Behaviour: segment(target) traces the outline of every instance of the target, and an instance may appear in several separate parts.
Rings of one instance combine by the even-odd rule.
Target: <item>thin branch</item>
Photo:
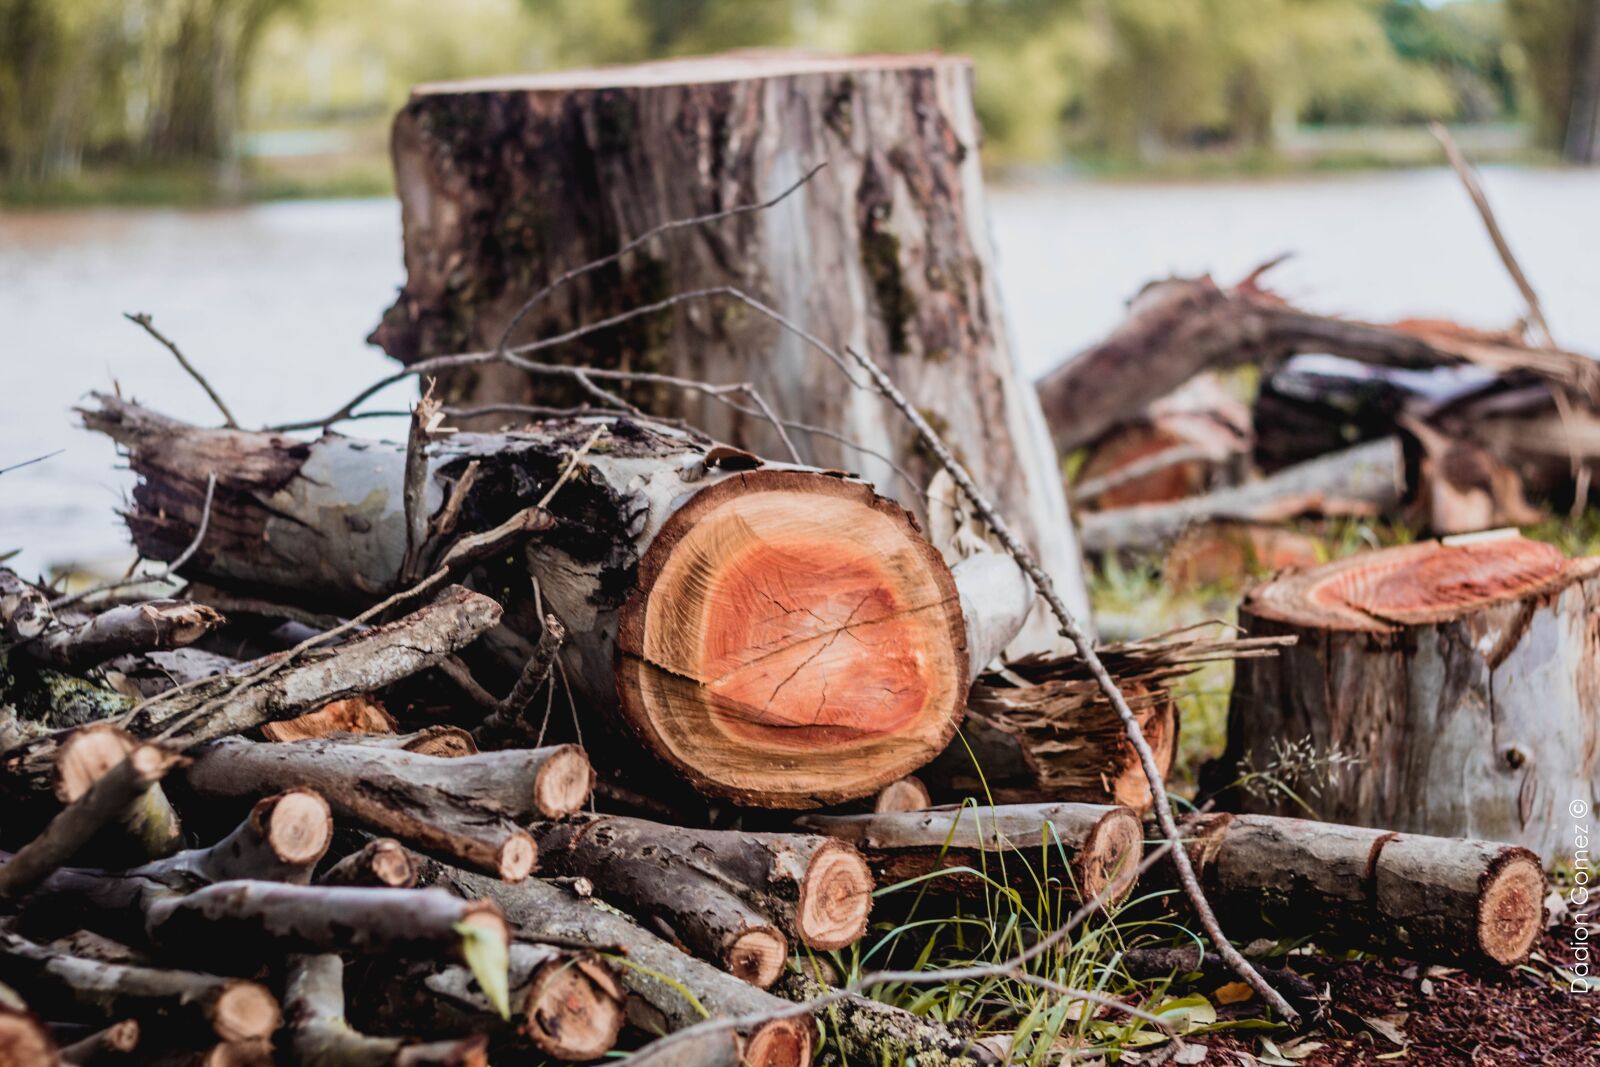
[[[217,479],[213,471],[208,475],[207,486],[201,518],[194,537],[182,552],[165,566],[160,574],[131,574],[123,578],[95,585],[73,594],[63,596],[51,601],[49,607],[54,610],[75,604],[99,594],[155,582],[178,584],[173,574],[188,562],[198,550],[206,535],[209,525]]]
[[[224,401],[204,376],[182,353],[177,345],[154,327],[152,317],[147,313],[124,313],[125,318],[140,326],[156,340],[168,349],[187,373],[199,384],[223,416],[227,428],[236,429],[240,426]]]
[[[38,463],[63,453],[66,449],[62,448],[49,453],[31,458],[5,467],[0,467],[0,475]]]

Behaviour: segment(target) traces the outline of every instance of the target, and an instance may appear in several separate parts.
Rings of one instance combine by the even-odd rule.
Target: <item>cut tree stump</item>
[[[1249,592],[1240,610],[1240,625],[1252,635],[1295,635],[1299,642],[1276,659],[1240,662],[1230,706],[1228,750],[1207,769],[1205,780],[1211,789],[1224,788],[1246,770],[1289,779],[1298,765],[1314,764],[1298,781],[1285,783],[1326,820],[1401,831],[1516,842],[1550,862],[1572,849],[1571,804],[1600,805],[1600,558],[1569,560],[1556,547],[1510,535],[1425,542],[1353,557],[1266,583]],[[1265,813],[1304,814],[1282,789],[1236,789],[1238,806]],[[1330,768],[1326,761],[1335,753],[1357,765]]]
[[[512,345],[557,334],[680,292],[723,286],[740,288],[831,345],[873,353],[913,404],[933,421],[1040,560],[1074,614],[1088,621],[1090,608],[1056,459],[1034,394],[1007,339],[987,219],[969,60],[933,54],[847,57],[747,52],[714,57],[418,87],[394,123],[392,146],[404,228],[406,287],[370,338],[400,361],[495,348],[520,305],[544,285],[665,223],[768,201],[825,161],[805,187],[771,208],[667,233],[535,306],[510,331]],[[726,297],[692,301],[539,355],[592,366],[753,385],[780,416],[827,432],[790,431],[804,463],[853,471],[912,509],[938,469],[911,429],[870,392],[852,390],[825,357],[754,309]],[[653,383],[622,392],[654,413],[685,418],[714,437],[763,456],[787,455],[769,422],[696,393]],[[568,404],[580,398],[570,386],[502,364],[480,364],[440,374],[439,394],[448,405]],[[1040,614],[1014,652],[1060,650],[1056,627]]]
[[[596,745],[620,770],[639,746],[703,793],[761,806],[808,807],[865,797],[927,762],[950,740],[962,715],[969,681],[1018,631],[1033,605],[1030,584],[1008,557],[982,552],[950,568],[905,511],[862,483],[833,473],[761,463],[677,430],[631,419],[598,418],[545,423],[508,435],[458,434],[430,447],[427,505],[435,515],[450,510],[468,541],[509,525],[518,533],[481,560],[469,579],[507,599],[501,630],[512,631],[505,665],[515,676],[530,655],[545,610],[558,616],[567,632],[559,660],[580,703],[614,731],[616,744]],[[124,444],[141,479],[128,521],[145,556],[171,559],[191,541],[205,501],[205,471],[219,471],[210,535],[183,570],[220,586],[271,587],[280,599],[364,606],[397,587],[406,547],[402,446],[330,435],[309,444],[279,436],[187,427],[108,396],[85,419]],[[583,461],[541,512],[534,510],[574,455],[587,446]],[[461,550],[459,541],[428,547],[436,561]],[[516,517],[537,514],[536,530]]]

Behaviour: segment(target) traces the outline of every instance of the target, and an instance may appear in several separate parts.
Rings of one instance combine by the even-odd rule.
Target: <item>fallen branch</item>
[[[487,1038],[481,1034],[456,1039],[417,1043],[394,1037],[372,1037],[354,1030],[347,1021],[343,960],[335,953],[291,957],[285,982],[284,1007],[288,1032],[288,1049],[301,1067],[487,1067]]]
[[[21,647],[27,654],[40,661],[63,670],[81,670],[125,654],[175,649],[190,645],[224,623],[223,616],[209,607],[179,600],[164,599],[110,607],[82,623],[48,630]]]
[[[417,884],[419,872],[418,864],[405,847],[392,838],[374,838],[357,851],[336,862],[318,881],[318,885],[411,888]]]
[[[144,792],[127,804],[96,842],[96,858],[102,862],[155,860],[171,854],[182,845],[181,821],[160,783],[152,783]],[[97,723],[72,732],[60,743],[54,770],[54,798],[63,803],[75,803],[97,782],[139,747],[134,738],[110,723]]]

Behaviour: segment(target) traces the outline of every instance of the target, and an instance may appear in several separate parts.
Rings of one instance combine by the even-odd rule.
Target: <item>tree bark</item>
[[[1124,807],[1066,803],[1045,805],[1002,805],[991,807],[947,807],[924,812],[834,816],[810,815],[796,820],[799,827],[853,843],[866,858],[880,889],[954,868],[970,868],[998,881],[1027,886],[1049,884],[1085,902],[1111,886],[1111,901],[1121,899],[1133,886],[1144,835],[1136,814]],[[983,892],[987,884],[981,877],[962,870],[938,876],[930,883],[935,888],[960,893]],[[1030,873],[1008,880],[1004,867],[1021,862]]]
[[[534,827],[544,873],[589,879],[597,895],[646,919],[660,920],[697,955],[764,989],[775,981],[789,955],[790,940],[824,952],[851,945],[865,933],[871,904],[872,876],[855,850],[826,838],[807,835],[695,830],[618,816],[588,816]]]
[[[126,1062],[123,1058],[138,1048],[140,1039],[140,1028],[137,1021],[130,1018],[115,1023],[61,1049],[61,1061],[85,1067],[91,1064]]]
[[[419,874],[418,864],[407,849],[393,838],[376,838],[331,866],[318,880],[319,885],[409,888],[416,886]]]
[[[1001,1062],[999,1058],[969,1035],[964,1035],[944,1024],[868,998],[851,994],[817,1011],[847,1056],[865,1061],[910,1062],[931,1067],[974,1067]],[[802,972],[787,972],[773,990],[786,999],[799,1002],[816,999],[831,992],[827,985]]]
[[[129,876],[152,878],[174,884],[185,877],[207,883],[243,879],[257,879],[305,885],[333,840],[333,822],[328,804],[318,793],[305,789],[294,789],[257,801],[248,817],[230,834],[209,848],[180,852],[172,857],[128,871]]]
[[[1524,960],[1544,929],[1545,880],[1539,860],[1525,848],[1500,843],[1425,836],[1271,816],[1216,816],[1189,851],[1209,900],[1233,936],[1313,937],[1326,947],[1354,947],[1428,961],[1509,966]],[[1176,883],[1158,867],[1144,879],[1144,891]]]
[[[508,594],[506,624],[531,640],[546,609],[559,617],[569,633],[560,657],[575,693],[615,734],[619,761],[637,744],[705,794],[762,806],[805,807],[863,797],[924,763],[950,740],[975,666],[988,663],[1023,623],[1032,603],[1030,585],[1009,559],[984,553],[950,569],[902,510],[857,481],[810,469],[758,466],[682,432],[622,418],[545,423],[516,435],[456,435],[431,447],[429,495],[436,514],[454,508],[474,530],[492,527],[540,501],[576,452],[588,448],[575,477],[549,500],[546,526],[520,550],[502,548],[479,572],[484,587]],[[393,587],[405,552],[404,516],[398,510],[405,457],[398,446],[333,436],[308,444],[267,435],[190,428],[105,397],[85,418],[126,445],[142,483],[129,521],[142,552],[159,559],[187,545],[202,508],[205,484],[195,470],[221,470],[212,519],[218,530],[185,569],[219,583],[275,585],[283,595],[364,603]],[[529,654],[519,648],[508,667],[520,671]]]
[[[619,977],[630,995],[629,1021],[646,1032],[665,1033],[683,1029],[705,1019],[699,1007],[713,1016],[760,1016],[789,1010],[790,1004],[683,953],[617,913],[605,910],[538,878],[511,885],[453,869],[437,871],[440,882],[465,895],[481,895],[498,903],[524,936],[549,942],[581,944],[611,952],[622,946],[633,965],[620,968]],[[803,1015],[746,1024],[737,1029],[742,1062],[782,1067],[800,1067],[811,1062],[813,1024]],[[700,1002],[698,1007],[683,994],[685,988]]]
[[[0,932],[0,977],[29,991],[31,1001],[38,1009],[62,1017],[81,1017],[86,1011],[100,1017],[130,1017],[167,1035],[212,1035],[225,1041],[270,1037],[280,1023],[278,1002],[266,988],[253,982],[182,971],[103,963],[58,953],[8,933]]]
[[[931,417],[1040,560],[1076,616],[1089,620],[1090,608],[1055,455],[1006,333],[986,215],[969,60],[932,55],[835,58],[766,54],[420,87],[395,121],[392,144],[405,233],[406,287],[371,338],[404,363],[452,352],[493,349],[522,302],[545,284],[662,224],[770,199],[824,160],[828,166],[781,204],[659,237],[533,309],[510,333],[513,344],[562,332],[677,292],[736,286],[829,343],[880,354],[898,386]],[[590,338],[559,358],[599,367],[651,371],[714,382],[749,382],[785,419],[805,421],[862,447],[847,447],[830,435],[792,431],[804,463],[856,471],[910,508],[938,470],[912,433],[869,393],[816,385],[837,372],[818,352],[741,303],[701,301]],[[685,418],[714,437],[763,456],[779,455],[780,436],[766,422],[697,394],[652,385],[628,393],[655,412]],[[507,366],[481,365],[441,377],[447,403],[566,402],[570,394]],[[1033,621],[1015,652],[1060,650],[1060,638],[1042,616]]]
[[[114,817],[114,824],[104,829],[91,849],[100,862],[110,864],[157,859],[171,854],[182,845],[182,824],[159,782],[152,782]],[[61,803],[73,803],[141,746],[123,730],[109,723],[97,723],[77,729],[61,741],[55,762],[54,795]]]
[[[625,992],[613,967],[590,953],[519,940],[511,945],[509,978],[511,1017],[504,1020],[477,987],[471,973],[463,966],[436,967],[417,963],[397,971],[381,962],[361,981],[361,1000],[376,1029],[406,1033],[470,1032],[491,1034],[500,1042],[531,1047],[554,1060],[584,1062],[598,1059],[613,1048],[625,1018]]]
[[[224,623],[223,616],[208,607],[180,600],[162,599],[142,603],[112,606],[80,622],[60,621],[55,628],[48,629],[36,639],[21,646],[25,653],[40,661],[63,670],[83,670],[124,654],[175,649],[190,645]]]
[[[356,1031],[347,1023],[343,960],[335,953],[291,957],[286,978],[284,1006],[289,1035],[288,1048],[300,1067],[487,1067],[486,1038],[482,1035],[420,1043],[394,1037],[373,1037]]]
[[[268,744],[229,739],[199,749],[187,780],[198,793],[225,796],[256,796],[285,781],[303,782],[320,792],[338,816],[356,820],[372,830],[392,835],[414,848],[515,881],[528,875],[537,857],[533,840],[516,823],[527,819],[569,814],[584,803],[591,780],[587,761],[574,746],[494,752],[459,758],[432,757],[393,749],[315,741]]]
[[[1276,659],[1240,662],[1230,705],[1227,751],[1203,775],[1213,791],[1248,773],[1251,787],[1232,791],[1237,804],[1249,810],[1290,815],[1305,812],[1295,795],[1325,820],[1410,832],[1500,840],[1526,846],[1548,863],[1571,851],[1571,804],[1600,805],[1600,630],[1600,559],[1568,560],[1553,546],[1511,537],[1420,543],[1354,557],[1264,584],[1246,595],[1239,621],[1251,634],[1296,636],[1299,642]]]

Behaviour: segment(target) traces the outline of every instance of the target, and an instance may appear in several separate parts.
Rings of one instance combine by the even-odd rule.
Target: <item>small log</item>
[[[934,806],[932,798],[927,786],[916,776],[908,776],[885,787],[873,801],[872,810],[878,813],[908,812],[925,810]]]
[[[866,857],[879,889],[953,868],[971,868],[982,876],[960,871],[934,879],[934,887],[960,893],[984,892],[985,876],[1019,886],[1048,884],[1086,902],[1109,887],[1109,901],[1120,900],[1133,887],[1144,835],[1137,816],[1126,807],[1064,803],[1060,804],[945,807],[923,812],[835,816],[807,815],[796,820],[797,827],[849,841]],[[1022,862],[1031,873],[1018,878],[1003,875],[1004,864]]]
[[[1226,928],[1236,936],[1313,937],[1328,947],[1353,947],[1427,961],[1510,966],[1525,959],[1544,929],[1545,878],[1537,857],[1526,849],[1501,843],[1432,837],[1274,816],[1238,815],[1213,820],[1189,854],[1207,896]],[[1157,869],[1145,878],[1145,888],[1174,883]]]
[[[1246,595],[1239,622],[1250,634],[1296,636],[1299,642],[1278,659],[1240,662],[1230,705],[1227,751],[1202,776],[1213,792],[1249,772],[1257,788],[1229,792],[1228,805],[1264,813],[1299,814],[1305,810],[1292,794],[1326,820],[1448,837],[1471,837],[1523,844],[1548,863],[1571,851],[1571,804],[1600,805],[1600,684],[1593,621],[1600,613],[1600,558],[1568,560],[1558,548],[1512,536],[1420,543],[1359,555],[1262,584]]]
[[[27,989],[36,1008],[57,1015],[75,1017],[88,1012],[103,1018],[133,1018],[166,1034],[194,1036],[208,1033],[223,1041],[266,1038],[276,1031],[281,1021],[278,1002],[266,988],[254,982],[184,971],[115,964],[77,958],[35,944],[10,933],[0,932],[0,978]]]
[[[1394,515],[1398,512],[1407,488],[1403,452],[1395,438],[1384,438],[1311,460],[1252,482],[1169,503],[1147,504],[1086,514],[1082,523],[1085,550],[1097,552],[1148,549],[1170,542],[1190,526],[1205,521],[1280,522],[1305,514],[1336,515]]]
[[[444,590],[436,600],[394,623],[369,629],[339,646],[309,651],[292,663],[282,664],[280,654],[245,665],[250,674],[270,667],[271,673],[244,687],[236,677],[220,677],[171,698],[147,702],[122,726],[139,738],[175,728],[181,720],[187,724],[173,735],[174,746],[191,746],[249,730],[338,699],[369,692],[433,665],[462,648],[500,620],[501,609],[494,600],[455,586]],[[10,787],[46,791],[52,781],[56,754],[67,733],[52,733],[7,752],[3,766]]]
[[[363,1001],[370,1002],[373,1025],[386,1031],[420,1034],[462,1032],[486,1033],[514,1045],[528,1046],[556,1060],[585,1062],[597,1059],[613,1048],[625,1018],[625,992],[613,967],[591,954],[534,942],[518,941],[511,944],[509,980],[511,1015],[507,1020],[489,1003],[466,968],[458,966],[439,968],[417,963],[395,972],[380,962],[361,984]]]
[[[823,837],[689,829],[620,816],[584,816],[534,827],[545,873],[589,879],[597,895],[640,916],[664,922],[693,952],[762,989],[776,981],[789,954],[789,938],[823,952],[851,945],[865,933],[871,902],[872,876],[855,850]]]
[[[441,891],[305,886],[243,880],[217,883],[186,894],[149,895],[143,902],[148,936],[161,950],[202,959],[220,966],[252,968],[262,958],[287,952],[411,953],[459,959],[469,927],[476,936],[509,944],[509,930],[498,909],[489,901],[468,902]]]
[[[594,779],[585,755],[574,745],[532,750],[506,750],[448,759],[374,746],[317,741],[267,745],[230,738],[199,750],[187,782],[199,792],[225,796],[253,796],[283,781],[303,782],[317,789],[340,817],[355,819],[375,831],[389,834],[422,851],[454,859],[511,881],[527,876],[537,856],[532,839],[515,825],[516,820],[558,817],[574,812],[586,801]]]
[[[135,1051],[139,1046],[141,1031],[137,1020],[130,1018],[112,1024],[78,1041],[64,1047],[60,1051],[62,1061],[84,1067],[89,1065],[115,1062]]]
[[[352,1029],[347,1022],[343,961],[337,954],[327,953],[292,957],[286,974],[284,1007],[288,1032],[288,1049],[300,1067],[487,1067],[486,1038],[481,1035],[415,1044],[402,1038],[369,1036]]]
[[[142,603],[112,606],[80,623],[47,630],[36,639],[21,646],[27,654],[51,666],[64,670],[83,670],[125,654],[175,649],[190,645],[226,622],[221,614],[206,606],[181,600],[161,599]]]
[[[328,869],[317,882],[323,885],[363,887],[411,888],[416,885],[419,873],[418,865],[408,850],[393,838],[375,838]]]
[[[376,732],[353,734],[328,734],[325,739],[344,745],[363,745],[378,748],[395,749],[434,757],[453,758],[477,754],[480,750],[472,733],[460,727],[439,724],[406,734],[387,734]]]
[[[581,944],[608,951],[623,947],[631,964],[620,969],[619,977],[631,996],[628,1019],[637,1027],[655,1034],[683,1029],[706,1018],[701,1009],[715,1016],[762,1018],[790,1008],[788,1003],[683,953],[622,916],[537,878],[511,885],[452,868],[438,871],[439,881],[466,895],[481,895],[498,903],[524,936],[547,942]],[[777,1067],[800,1067],[811,1062],[813,1025],[808,1017],[801,1015],[747,1023],[738,1028],[742,1062]],[[690,991],[700,1004],[693,1004],[682,991]]]
[[[314,711],[289,719],[267,723],[261,727],[262,739],[272,742],[285,742],[320,738],[337,733],[388,735],[397,733],[397,724],[380,701],[368,695],[359,695],[329,703]]]
[[[962,1035],[947,1025],[865,997],[849,994],[816,1011],[847,1058],[871,1062],[933,1064],[945,1067],[978,1067],[1002,1062],[992,1051],[977,1042],[975,1035]],[[792,971],[783,976],[773,990],[788,1001],[805,1002],[828,994],[832,991],[820,981],[802,972]]]
[[[133,753],[138,746],[132,737],[116,726],[108,723],[86,726],[66,736],[60,743],[55,766],[55,797],[63,803],[74,803],[113,768]],[[117,841],[110,841],[103,833],[100,850],[105,858],[157,859],[172,854],[182,844],[182,829],[179,817],[159,783],[153,783],[116,817]]]
[[[19,850],[0,870],[0,897],[19,896],[41,883],[82,849],[104,825],[122,816],[173,768],[186,762],[185,757],[153,745],[140,745],[131,751],[50,822],[42,833]]]
[[[174,885],[185,877],[208,883],[244,879],[257,879],[302,884],[309,883],[313,869],[327,851],[333,839],[333,822],[330,808],[320,795],[307,789],[295,789],[257,801],[248,817],[229,835],[209,848],[185,851],[163,860],[128,871],[129,876],[151,878]]]
[[[617,743],[601,747],[621,770],[667,768],[705,794],[766,807],[808,807],[866,797],[926,762],[948,742],[961,716],[974,662],[985,664],[1020,630],[1033,604],[1027,582],[1008,557],[975,557],[952,571],[906,513],[863,483],[820,470],[772,465],[729,471],[709,442],[667,427],[620,417],[543,423],[516,434],[458,434],[430,446],[429,500],[436,513],[475,469],[460,509],[492,532],[528,513],[543,520],[477,560],[484,588],[510,590],[505,622],[529,644],[544,612],[556,614],[568,631],[559,657],[581,707],[592,709]],[[396,586],[405,552],[405,516],[399,507],[406,454],[401,446],[330,435],[310,444],[268,435],[186,427],[108,396],[84,418],[125,445],[141,479],[129,519],[139,549],[152,558],[172,558],[190,541],[203,508],[205,484],[195,470],[219,470],[217,534],[183,570],[219,583],[272,587],[287,597],[363,606]],[[545,493],[584,449],[578,473],[539,510]],[[530,656],[522,652],[505,665],[519,672]]]

